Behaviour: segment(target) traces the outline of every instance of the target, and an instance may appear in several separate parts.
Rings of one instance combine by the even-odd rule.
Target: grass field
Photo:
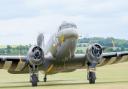
[[[68,73],[61,73],[53,75],[49,75],[48,78],[48,82],[44,83],[43,80],[43,76],[41,73],[40,76],[39,75],[41,81],[39,82],[38,87],[34,87],[34,88],[35,89],[128,89],[128,63],[122,63],[120,64],[104,66],[104,67],[97,68],[97,79],[96,84],[92,85],[88,84],[88,82],[86,78],[86,70],[78,70],[74,72]],[[33,87],[31,87],[31,84],[27,81],[29,80],[29,76],[28,74],[26,75],[21,74],[19,75],[8,74],[5,70],[0,70],[0,89],[33,89]]]

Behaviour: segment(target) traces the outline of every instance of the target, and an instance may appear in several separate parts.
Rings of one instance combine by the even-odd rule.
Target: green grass
[[[87,75],[86,74],[87,71],[83,69],[82,70],[78,70],[74,72],[68,73],[61,73],[53,75],[49,75],[48,78],[48,82],[46,83],[42,82],[43,80],[43,76],[41,73],[40,76],[39,75],[41,82],[39,82],[39,86],[34,88],[34,89],[128,89],[128,63],[120,63],[122,64],[110,65],[109,65],[102,67],[97,68],[96,74],[97,72],[97,78],[96,83],[97,84],[93,85],[88,84],[88,82],[86,78]],[[0,70],[0,89],[33,89],[33,87],[30,86],[32,85],[28,82],[29,80],[29,75],[19,74],[21,75],[14,74],[10,74],[5,71],[7,70]]]

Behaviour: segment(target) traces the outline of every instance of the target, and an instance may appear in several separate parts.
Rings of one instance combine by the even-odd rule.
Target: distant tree
[[[11,54],[11,50],[13,48],[9,45],[7,45],[7,54]]]

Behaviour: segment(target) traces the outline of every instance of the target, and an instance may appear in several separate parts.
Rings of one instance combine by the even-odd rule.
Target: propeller
[[[86,54],[87,60],[91,63],[98,63],[100,60],[102,56],[101,57],[102,53],[102,49],[101,45],[100,45],[96,43],[92,45],[90,45],[87,49]]]
[[[44,56],[44,52],[42,48],[42,47],[44,44],[43,45],[44,37],[42,33],[40,33],[37,38],[37,45],[33,46],[29,49],[28,56],[29,61],[31,65],[35,64],[33,65],[39,65],[43,62]]]
[[[41,49],[43,45],[44,47],[44,37],[43,33],[40,33],[37,38],[37,46],[41,47]]]
[[[92,51],[93,55],[97,56],[98,58],[102,53],[102,49],[99,45],[95,44],[96,45],[92,46]]]
[[[32,55],[34,58],[35,59],[41,59],[42,57],[42,49],[41,48],[37,46],[38,47],[34,47],[32,51]]]

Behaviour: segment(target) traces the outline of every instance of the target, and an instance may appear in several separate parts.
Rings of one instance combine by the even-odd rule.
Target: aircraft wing
[[[0,69],[5,69],[11,72],[12,71],[18,71],[16,72],[21,71],[25,69],[25,66],[26,68],[28,64],[26,56],[0,56]]]
[[[27,73],[29,72],[29,68],[28,66],[29,64],[26,56],[0,56],[0,69],[4,69],[8,70],[9,73],[18,74]],[[126,62],[128,61],[128,51],[124,51],[126,52],[115,52],[103,53],[101,58],[97,66],[101,66],[113,64],[117,63]],[[83,68],[87,68],[83,66],[86,66],[87,64],[87,59],[85,54],[75,54],[73,58],[68,60],[68,61],[65,62],[65,65],[73,67],[73,70],[75,67],[75,69],[83,67]],[[46,70],[48,66],[49,67],[50,64],[61,65],[61,63],[59,63],[52,58],[54,57],[49,56],[47,57],[45,57],[46,63],[47,64],[43,66],[39,66],[41,67],[38,69],[42,70],[46,66]]]
[[[113,52],[103,53],[101,59],[100,59],[98,64],[97,65],[97,66],[101,66],[113,64],[124,62],[127,62],[128,60],[128,51],[123,51],[125,52]],[[88,60],[86,56],[86,54],[75,54],[74,58],[70,61],[77,63],[76,64],[78,63],[82,65],[82,66],[86,66],[87,64],[87,60]]]
[[[27,58],[27,56],[9,56],[1,55],[0,58],[0,69],[4,69],[8,71],[9,73],[16,74],[22,74],[29,73],[29,62]],[[45,64],[44,65],[40,65],[39,68],[39,70],[47,70],[47,67],[48,69],[50,65],[54,63],[53,57],[51,56],[46,56],[45,59]]]
[[[128,51],[123,51],[125,52],[114,52],[104,53],[103,52],[102,57],[98,65],[99,66],[101,66],[113,64],[124,62],[127,62],[128,60]]]

